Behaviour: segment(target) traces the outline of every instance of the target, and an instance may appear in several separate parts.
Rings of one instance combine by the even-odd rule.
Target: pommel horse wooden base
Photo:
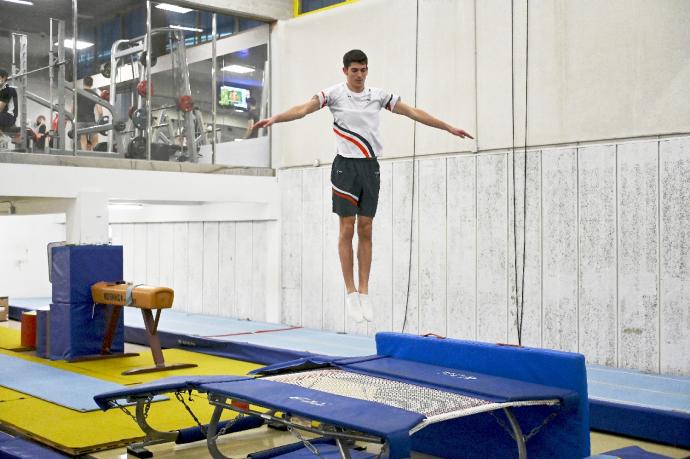
[[[110,349],[123,306],[134,307],[141,309],[149,344],[155,365],[150,367],[146,367],[129,370],[122,373],[124,375],[129,375],[196,367],[196,364],[186,364],[182,363],[166,365],[164,359],[159,338],[157,334],[157,328],[162,310],[172,307],[174,292],[171,288],[120,283],[98,282],[91,287],[94,304],[113,305],[108,321],[101,349],[101,358],[111,356],[124,356],[110,354]],[[156,310],[155,319],[151,310]]]

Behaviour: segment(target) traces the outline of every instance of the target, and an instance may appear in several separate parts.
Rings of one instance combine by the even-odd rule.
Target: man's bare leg
[[[352,241],[354,234],[354,228],[356,217],[340,217],[340,228],[338,248],[343,276],[347,292],[346,299],[346,309],[347,315],[352,322],[358,323],[364,320],[359,294],[354,283],[353,266],[353,256]]]
[[[373,308],[371,300],[368,293],[368,284],[372,260],[372,237],[373,219],[370,217],[359,216],[357,221],[358,239],[359,239],[358,250],[359,284],[359,297],[364,319],[369,322],[373,322]]]
[[[354,234],[355,216],[349,217],[339,217],[340,223],[338,249],[342,272],[347,292],[349,294],[357,291],[354,281],[353,266],[353,254],[352,241]]]
[[[360,294],[368,294],[368,283],[370,274],[372,259],[372,238],[373,220],[371,217],[359,216],[357,220],[358,244],[357,256],[358,260],[359,276],[359,286],[358,290]]]

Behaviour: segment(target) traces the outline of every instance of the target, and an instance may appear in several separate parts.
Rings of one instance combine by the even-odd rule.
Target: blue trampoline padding
[[[376,335],[377,353],[384,356],[475,372],[563,389],[575,392],[578,397],[578,404],[573,410],[559,414],[527,443],[529,457],[583,458],[590,455],[589,422],[585,360],[583,355],[557,351],[491,344],[468,341],[383,332]],[[515,444],[491,416],[486,414],[462,418],[430,426],[414,435],[413,449],[449,459],[477,457],[488,458],[501,458],[518,453]],[[553,410],[545,407],[515,408],[515,414],[525,432],[540,425]]]
[[[615,403],[602,400],[590,400],[590,416],[592,429],[615,433],[685,448],[690,448],[690,414],[678,411],[661,410],[639,406]]]
[[[318,355],[311,355],[309,356],[265,366],[250,371],[249,374],[268,375],[283,373],[287,371],[293,372],[298,371],[302,371],[333,366],[342,366],[370,360],[381,359],[381,356],[376,355],[356,357],[341,357]]]
[[[53,450],[27,440],[11,437],[8,439],[0,440],[0,459],[34,459],[38,458],[45,459],[60,459],[69,457]]]
[[[120,400],[128,397],[154,395],[178,391],[191,390],[204,391],[200,386],[205,383],[222,382],[227,382],[239,380],[250,379],[246,376],[228,375],[195,376],[190,375],[184,376],[174,376],[161,379],[146,383],[124,387],[120,386],[116,389],[105,392],[97,393],[93,398],[97,405],[104,411],[112,407],[108,402],[112,400]]]
[[[208,392],[242,400],[262,406],[323,422],[335,424],[385,438],[389,443],[390,459],[405,458],[409,456],[411,443],[409,433],[410,429],[420,423],[425,418],[420,414],[377,403],[340,396],[297,386],[263,379],[230,382],[203,384],[202,388]]]
[[[0,385],[25,394],[78,411],[93,411],[99,408],[93,399],[93,395],[108,391],[122,390],[123,386],[118,384],[71,372],[16,357],[0,354]]]
[[[122,246],[100,245],[68,245],[52,247],[51,262],[52,302],[68,304],[73,303],[87,303],[92,302],[91,285],[100,281],[115,282],[123,279],[123,253]]]
[[[71,304],[53,303],[50,307],[49,324],[50,358],[56,360],[71,360],[84,356],[95,355],[100,353],[110,311],[114,306],[95,305],[91,303],[75,303]],[[124,353],[124,321],[121,314],[113,339],[111,349],[112,353]]]

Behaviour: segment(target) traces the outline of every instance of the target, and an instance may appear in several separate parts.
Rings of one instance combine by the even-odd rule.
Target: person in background
[[[0,131],[15,126],[18,110],[18,105],[17,100],[18,96],[15,88],[7,84],[9,74],[5,69],[0,69]]]
[[[46,119],[44,115],[39,115],[36,119],[35,126],[36,128],[35,133],[34,152],[44,152],[45,148],[47,132]]]
[[[86,127],[93,126],[96,120],[100,118],[102,114],[102,107],[83,95],[78,95],[77,98],[77,127]],[[93,140],[97,140],[97,137],[90,134],[83,134],[79,136],[79,149],[84,150],[91,151],[94,144]],[[93,80],[90,76],[86,76],[83,80],[84,89],[98,97],[101,96],[92,88]]]
[[[259,111],[254,98],[250,97],[247,100],[248,109],[247,113],[248,117],[247,128],[244,135],[244,139],[255,138],[258,136],[258,130],[253,129],[254,125],[259,119]]]

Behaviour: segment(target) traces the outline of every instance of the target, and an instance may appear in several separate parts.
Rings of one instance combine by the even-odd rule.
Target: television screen
[[[250,91],[247,89],[230,86],[220,86],[219,105],[223,107],[240,109],[245,110],[249,109],[247,100],[250,96]]]

